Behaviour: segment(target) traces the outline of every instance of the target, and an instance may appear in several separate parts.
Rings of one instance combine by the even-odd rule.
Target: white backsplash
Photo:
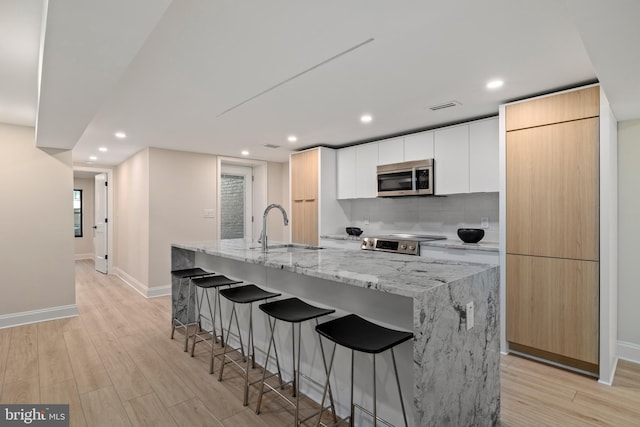
[[[492,242],[499,242],[499,192],[450,195],[442,197],[420,197],[361,199],[340,202],[346,212],[350,212],[349,216],[351,223],[346,225],[359,227],[364,230],[364,235],[371,235],[401,232],[440,234],[445,235],[450,238],[457,238],[457,229],[466,227],[473,228],[481,228],[481,217],[489,217],[489,229],[486,229],[483,241]]]

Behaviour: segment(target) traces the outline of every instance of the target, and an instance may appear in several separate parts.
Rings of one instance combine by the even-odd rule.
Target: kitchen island
[[[499,279],[498,266],[437,260],[422,257],[345,249],[328,248],[319,250],[285,247],[265,252],[242,240],[179,243],[172,245],[172,269],[201,267],[290,295],[338,309],[336,315],[352,312],[379,323],[412,331],[415,339],[401,346],[397,354],[404,396],[413,426],[468,425],[495,425],[499,418],[500,389],[499,376]],[[385,357],[378,363],[379,413],[397,425],[402,424],[389,357]],[[348,357],[336,355],[336,370],[331,381],[337,381],[335,396],[339,402],[338,413],[344,414],[348,400]],[[370,361],[356,363],[356,402],[370,407],[371,372]],[[193,302],[193,297],[187,299],[186,290],[180,296],[174,280],[173,300],[178,302],[178,316],[184,316],[187,300]],[[466,307],[472,301],[474,305],[473,327],[467,329]],[[303,392],[313,398],[319,396],[321,388],[309,386]],[[316,366],[314,377],[322,381],[323,370]],[[265,338],[256,336],[256,344],[261,347]],[[317,350],[313,344],[306,354],[314,355]],[[280,339],[286,343],[286,332],[282,331]],[[305,345],[315,340],[303,338]]]

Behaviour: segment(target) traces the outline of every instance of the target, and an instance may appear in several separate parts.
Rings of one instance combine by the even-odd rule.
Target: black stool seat
[[[245,286],[233,287],[228,289],[220,290],[220,294],[229,300],[235,303],[244,304],[279,296],[282,294],[276,293],[266,291],[253,284],[243,285]]]
[[[201,288],[215,288],[221,286],[232,285],[242,283],[242,281],[231,279],[223,275],[216,275],[214,276],[208,276],[196,278],[192,280],[193,284]]]
[[[335,310],[322,308],[311,305],[297,298],[289,298],[285,299],[266,303],[260,305],[259,308],[268,315],[282,321],[293,323],[298,323],[336,312]]]
[[[316,326],[316,331],[326,338],[340,345],[356,351],[378,354],[384,351],[413,338],[413,333],[395,330],[384,327],[368,321],[354,314],[349,315],[326,322]]]
[[[215,273],[204,270],[198,267],[199,268],[191,268],[176,270],[171,271],[171,274],[180,279],[190,278],[195,277],[208,275],[215,274]]]

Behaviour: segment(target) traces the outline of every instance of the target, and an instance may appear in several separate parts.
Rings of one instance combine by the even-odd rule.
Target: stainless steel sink
[[[269,245],[266,251],[272,251],[270,250],[281,252],[292,252],[309,251],[313,251],[323,249],[323,247],[313,246],[309,245],[295,244],[280,244],[276,245]],[[262,246],[257,246],[255,247],[250,247],[251,250],[262,250]]]

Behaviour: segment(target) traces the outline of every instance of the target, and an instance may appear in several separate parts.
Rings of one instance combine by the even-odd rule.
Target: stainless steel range
[[[389,252],[413,255],[419,255],[420,251],[420,242],[439,240],[445,240],[446,236],[432,235],[400,234],[392,234],[387,236],[373,237],[366,237],[362,239],[361,245],[361,249],[366,250],[384,251]]]

